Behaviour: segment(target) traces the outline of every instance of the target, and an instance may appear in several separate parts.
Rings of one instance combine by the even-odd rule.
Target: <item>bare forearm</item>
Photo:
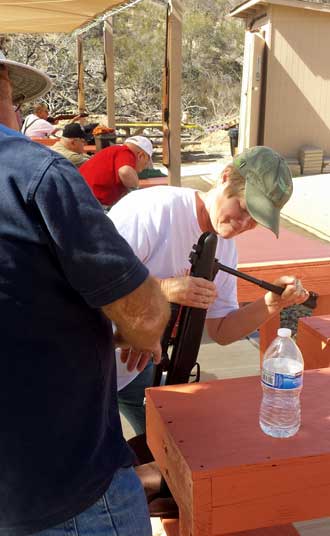
[[[274,282],[275,285],[283,286],[284,290],[282,294],[278,295],[268,291],[263,297],[229,314],[225,317],[220,319],[207,319],[207,327],[210,337],[220,344],[225,345],[233,342],[248,335],[260,327],[264,322],[283,309],[283,308],[302,303],[307,299],[308,293],[294,276],[283,276]]]
[[[267,307],[264,297],[252,303],[240,308],[221,319],[207,319],[206,324],[209,335],[214,341],[222,345],[226,345],[245,337],[259,328],[262,324],[276,313],[276,309]]]
[[[159,285],[155,279],[149,276],[142,284],[130,294],[119,300],[102,308],[105,315],[113,321],[116,325],[121,338],[124,343],[135,348],[144,350],[153,349],[157,344],[163,333],[169,318],[169,306],[166,299],[160,289]]]
[[[136,172],[132,167],[128,166],[122,166],[118,171],[119,177],[121,181],[126,188],[138,188],[139,184],[139,180],[138,176]]]

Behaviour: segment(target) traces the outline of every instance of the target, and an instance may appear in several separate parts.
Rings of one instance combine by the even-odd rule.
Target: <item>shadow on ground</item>
[[[201,372],[201,381],[203,382],[214,381],[218,379],[217,375],[210,373],[202,371]]]

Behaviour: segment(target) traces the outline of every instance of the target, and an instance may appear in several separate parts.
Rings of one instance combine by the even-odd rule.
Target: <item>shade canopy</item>
[[[122,5],[134,3],[134,0],[23,0],[18,0],[4,1],[0,0],[0,33],[26,33],[71,32],[90,23],[98,17],[105,13]]]

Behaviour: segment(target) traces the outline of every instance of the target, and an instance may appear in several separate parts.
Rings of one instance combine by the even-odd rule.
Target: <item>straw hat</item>
[[[13,96],[13,104],[19,104],[38,97],[50,90],[52,83],[50,79],[47,75],[35,68],[27,65],[6,59],[1,50],[0,52],[0,64],[5,64],[7,67],[10,80],[12,84]]]

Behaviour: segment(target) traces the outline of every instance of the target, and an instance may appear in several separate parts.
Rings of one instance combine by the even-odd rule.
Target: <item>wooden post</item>
[[[181,75],[182,69],[181,65],[182,61],[182,22],[183,4],[182,0],[170,0],[170,7],[168,35],[168,54],[169,76],[169,153],[170,157],[168,169],[169,185],[181,186]]]
[[[86,108],[85,106],[85,102],[84,79],[84,75],[83,52],[83,45],[81,36],[77,36],[77,61],[78,95],[78,109],[79,113],[84,113]]]
[[[114,96],[115,92],[114,75],[114,57],[113,34],[113,24],[112,17],[108,17],[104,22],[103,30],[104,44],[104,52],[106,71],[106,78],[105,82],[106,86],[107,104],[107,118],[108,126],[115,129],[115,115]]]

